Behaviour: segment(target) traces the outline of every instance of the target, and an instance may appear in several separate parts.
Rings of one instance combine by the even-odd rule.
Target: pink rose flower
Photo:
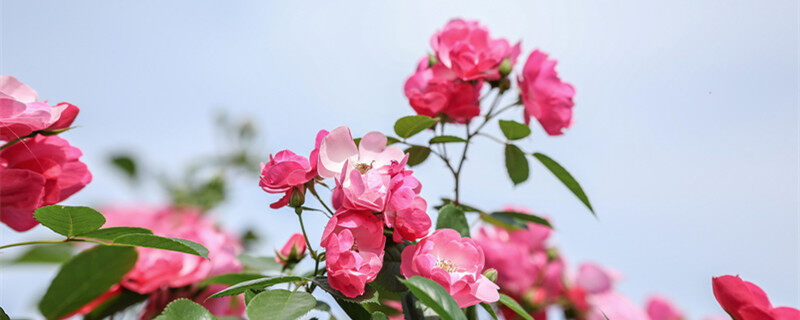
[[[773,307],[766,293],[759,287],[751,282],[745,281],[737,276],[725,275],[718,277],[713,277],[712,282],[713,291],[715,297],[724,310],[736,320],[759,320],[763,319],[780,320],[800,319],[800,310],[788,307]]]
[[[335,208],[343,207],[356,210],[365,210],[375,212],[381,212],[384,210],[389,193],[390,182],[391,178],[386,167],[375,169],[370,169],[362,174],[360,170],[355,168],[349,172],[342,172],[335,191],[339,200],[334,203]]]
[[[386,239],[383,234],[383,223],[372,213],[367,211],[345,210],[338,211],[329,221],[322,236],[321,246],[326,248],[326,266],[329,282],[332,287],[349,297],[355,297],[364,294],[366,283],[374,281],[382,266],[384,251],[384,247]]]
[[[82,154],[80,149],[73,147],[65,140],[56,136],[45,136],[38,136],[21,141],[0,151],[0,217],[0,221],[17,231],[27,231],[38,224],[33,215],[33,211],[40,207],[56,204],[66,199],[87,185],[93,177],[85,164],[79,161]]]
[[[383,216],[385,224],[388,228],[394,228],[393,239],[396,242],[402,242],[402,239],[414,241],[427,235],[432,224],[430,217],[427,213],[427,203],[419,194],[421,190],[421,185],[418,180],[411,175],[412,171],[400,169],[393,177],[391,181],[391,186],[392,194]],[[396,166],[403,169],[407,158]]]
[[[442,116],[449,121],[459,123],[466,123],[472,118],[480,114],[480,103],[479,99],[482,82],[472,83],[458,79],[454,73],[442,64],[438,63],[432,67],[428,67],[428,58],[424,57],[420,64],[420,68],[411,76],[407,80],[404,86],[404,92],[410,104],[417,114],[432,117]]]
[[[261,176],[259,184],[263,190],[269,193],[284,193],[284,197],[269,206],[275,209],[285,206],[290,203],[291,197],[293,192],[298,192],[303,195],[305,191],[305,184],[313,179],[317,176],[317,166],[316,166],[320,145],[323,139],[327,135],[327,131],[321,129],[316,136],[315,148],[311,153],[310,157],[312,161],[289,150],[284,150],[270,156],[270,160],[265,164],[261,163]]]
[[[480,247],[471,239],[467,237],[461,237],[459,233],[451,229],[438,229],[415,245],[409,245],[403,251],[401,257],[401,271],[404,277],[421,276],[434,280],[445,288],[454,298],[460,307],[463,308],[483,302],[494,302],[499,299],[498,286],[480,273],[484,270],[484,254]]]
[[[34,131],[63,129],[69,127],[76,117],[79,111],[76,106],[63,102],[53,106],[38,100],[36,91],[12,76],[2,75],[0,79],[0,140],[12,140],[30,134]]]
[[[196,283],[208,277],[226,273],[241,271],[242,266],[236,257],[243,250],[239,241],[235,236],[217,228],[214,222],[196,210],[190,209],[134,207],[111,207],[101,210],[108,221],[103,227],[122,226],[142,227],[152,230],[156,235],[186,239],[200,243],[209,250],[208,259],[190,254],[149,248],[137,248],[139,257],[133,269],[122,278],[121,286],[144,295],[164,288],[177,288]]]
[[[575,281],[575,285],[581,288],[586,294],[586,299],[591,306],[586,320],[605,320],[607,316],[610,319],[641,320],[647,320],[648,316],[643,309],[624,296],[613,289],[613,284],[621,277],[612,270],[605,269],[595,264],[588,263],[580,266]]]
[[[654,295],[649,298],[645,304],[646,311],[650,320],[680,320],[684,319],[684,315],[670,300],[665,297]]]
[[[281,250],[277,252],[275,259],[279,264],[285,265],[289,262],[296,262],[302,259],[305,255],[306,247],[306,243],[304,235],[301,233],[294,233],[284,245]]]
[[[479,79],[496,80],[501,76],[498,69],[504,59],[509,59],[513,66],[520,52],[520,44],[518,43],[512,47],[506,39],[494,39],[490,37],[488,29],[477,21],[455,19],[448,22],[442,30],[436,32],[430,39],[431,46],[440,62],[455,73],[461,80],[475,80]]]
[[[525,107],[525,120],[527,124],[531,116],[537,119],[549,135],[561,135],[563,130],[572,124],[572,109],[574,105],[573,98],[575,94],[575,90],[572,85],[562,81],[555,70],[556,60],[548,59],[548,55],[536,49],[530,55],[518,79],[518,83],[521,91],[521,99]]]
[[[405,156],[402,150],[394,146],[387,146],[387,139],[381,132],[372,132],[365,134],[357,147],[348,127],[343,126],[335,129],[322,140],[319,150],[318,172],[321,177],[326,178],[335,177],[340,180],[355,169],[362,174],[366,173],[374,168],[380,168],[391,165],[392,161],[400,162]]]

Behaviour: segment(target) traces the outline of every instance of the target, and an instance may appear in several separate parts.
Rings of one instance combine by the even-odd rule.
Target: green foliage
[[[240,283],[246,281],[257,279],[264,278],[264,276],[260,274],[250,273],[227,273],[208,278],[200,282],[198,286],[205,286],[213,284],[217,284],[232,285]]]
[[[74,249],[72,245],[67,243],[63,243],[61,244],[49,244],[39,245],[31,247],[12,261],[10,262],[17,264],[24,264],[31,263],[44,264],[55,263],[59,264],[68,261],[73,255]]]
[[[514,299],[504,294],[500,294],[499,302],[515,312],[522,317],[527,320],[534,320],[524,309],[524,308],[517,303]]]
[[[508,140],[516,140],[524,138],[530,135],[531,129],[527,125],[510,120],[499,120],[499,124],[500,128],[504,135]]]
[[[335,299],[335,300],[342,310],[353,320],[371,320],[371,315],[361,304],[340,299]]]
[[[431,149],[421,146],[416,146],[416,145],[406,149],[405,152],[409,154],[409,158],[407,164],[412,167],[422,163],[427,159],[431,152]]]
[[[414,276],[402,282],[409,288],[411,293],[422,303],[433,310],[438,316],[444,320],[466,320],[466,317],[453,298],[441,285],[430,279],[419,276]]]
[[[498,318],[495,311],[491,305],[487,303],[480,303],[480,306],[493,318],[491,319],[497,320]]]
[[[38,208],[34,213],[35,219],[45,226],[58,233],[70,238],[99,229],[105,223],[105,219],[102,214],[91,208],[87,207],[74,207],[55,205]]]
[[[282,269],[282,265],[275,261],[275,257],[258,257],[245,254],[240,254],[237,258],[244,266],[246,270],[247,269],[255,271],[279,271]]]
[[[132,156],[125,154],[117,154],[111,156],[110,161],[113,167],[119,170],[126,175],[126,177],[132,180],[136,180],[138,177],[138,169],[135,161]]]
[[[537,159],[551,172],[590,210],[593,215],[596,215],[592,206],[590,203],[588,198],[580,185],[569,172],[558,163],[546,155],[537,152],[532,155]]]
[[[552,226],[549,221],[536,215],[517,212],[507,211],[500,212],[494,212],[490,214],[499,219],[522,227],[527,229],[526,222],[530,222],[546,226],[552,229]]]
[[[148,295],[143,295],[129,290],[123,289],[121,293],[110,298],[96,307],[90,312],[84,316],[83,320],[100,320],[122,311],[133,305],[134,305],[147,299]]]
[[[309,281],[308,278],[296,276],[279,276],[277,277],[264,277],[245,281],[237,283],[210,296],[209,298],[213,298],[234,295],[242,293],[248,290],[258,290],[282,283],[299,282],[304,283]]]
[[[216,317],[199,304],[187,299],[177,299],[168,304],[162,313],[153,320],[215,320]]]
[[[527,228],[524,224],[521,224],[509,219],[505,219],[481,212],[480,215],[481,220],[495,226],[503,228],[507,230],[512,231],[519,230]]]
[[[291,292],[287,290],[278,289],[276,290],[271,290],[260,293],[250,300],[247,305],[246,314],[250,320],[294,320],[304,315],[313,309],[316,305],[316,301],[312,295],[308,293],[300,291]]]
[[[152,231],[144,228],[134,227],[111,227],[107,228],[103,228],[93,231],[85,233],[78,236],[81,238],[95,239],[108,240],[113,240],[121,236],[131,234],[148,234],[153,235]]]
[[[505,148],[505,161],[507,172],[514,185],[517,185],[527,180],[529,176],[529,168],[527,159],[522,151],[515,145],[511,144],[507,144]]]
[[[74,311],[95,299],[105,292],[113,285],[119,282],[126,273],[132,269],[137,259],[137,252],[133,247],[97,246],[79,254],[63,265],[53,280],[39,304],[39,311],[48,319],[54,319],[62,317]]]
[[[2,308],[1,306],[0,309],[0,320],[10,320],[9,316],[8,316]]]
[[[189,240],[156,236],[151,234],[135,233],[137,234],[128,234],[115,238],[113,242],[116,245],[129,245],[134,246],[168,250],[186,253],[200,256],[208,259],[208,249],[198,243]]]
[[[446,135],[441,135],[443,136],[438,136],[434,137],[429,140],[429,144],[441,143],[466,142],[468,141],[464,139],[456,136]]]
[[[371,299],[375,294],[375,288],[369,285],[366,285],[364,294],[351,298],[346,296],[337,290],[331,287],[328,281],[328,278],[324,276],[316,276],[310,280],[315,284],[321,289],[327,292],[332,296],[337,299],[355,302],[362,302]]]
[[[436,229],[441,229],[446,228],[456,230],[463,237],[469,237],[470,235],[469,225],[463,211],[459,208],[451,204],[448,204],[441,208],[436,223]]]
[[[394,125],[394,130],[397,135],[402,138],[408,138],[422,131],[431,127],[436,124],[437,120],[427,116],[419,115],[412,116],[408,116],[400,118]]]
[[[424,315],[423,311],[419,308],[417,304],[417,300],[411,292],[408,292],[402,296],[401,301],[402,309],[405,319],[410,320],[424,320]]]
[[[382,312],[378,311],[371,313],[371,319],[374,320],[389,320],[388,316]]]

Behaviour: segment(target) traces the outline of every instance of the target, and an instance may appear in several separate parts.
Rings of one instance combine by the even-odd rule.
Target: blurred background
[[[591,259],[626,274],[620,289],[638,303],[654,292],[669,296],[693,318],[722,313],[711,292],[711,276],[734,273],[763,287],[775,304],[797,306],[800,299],[800,236],[798,214],[798,1],[590,1],[461,1],[343,2],[251,1],[244,3],[200,1],[142,1],[123,3],[104,1],[0,1],[0,73],[17,77],[53,102],[68,101],[82,108],[76,128],[64,136],[82,151],[95,180],[65,203],[86,205],[160,203],[168,201],[159,185],[151,182],[132,187],[109,163],[109,156],[123,151],[134,154],[143,174],[179,177],[186,166],[227,151],[232,140],[215,128],[217,114],[251,121],[259,130],[254,140],[258,160],[287,147],[304,155],[312,149],[316,130],[348,125],[359,136],[371,130],[390,132],[395,119],[413,113],[401,89],[418,59],[429,51],[428,37],[454,16],[481,20],[495,36],[521,40],[525,53],[537,47],[559,60],[558,72],[577,89],[574,126],[562,137],[549,137],[535,124],[533,135],[521,144],[527,149],[544,152],[560,162],[581,182],[599,215],[596,220],[569,191],[539,164],[531,161],[531,179],[514,189],[504,171],[502,147],[480,139],[466,165],[462,198],[488,209],[511,203],[529,207],[554,219],[558,244],[573,265]],[[260,190],[256,173],[230,179],[226,189],[229,200],[212,212],[229,229],[240,233],[252,227],[263,239],[254,252],[271,255],[298,226],[291,209],[269,210],[268,205],[279,197]],[[18,267],[0,266],[0,305],[11,315],[36,317],[36,303],[57,269],[50,266]],[[415,169],[431,205],[451,193],[451,179],[433,159]],[[20,235],[0,225],[0,242],[6,243],[52,236],[41,227]],[[322,215],[308,215],[313,242],[318,243],[325,220]],[[506,113],[502,118],[520,120],[522,115]]]

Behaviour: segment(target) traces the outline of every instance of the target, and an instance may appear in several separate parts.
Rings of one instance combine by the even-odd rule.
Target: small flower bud
[[[501,76],[505,77],[512,72],[512,67],[511,62],[509,58],[505,58],[501,63],[498,70]]]
[[[498,274],[497,270],[493,268],[488,268],[490,269],[486,269],[483,273],[483,275],[493,282],[496,282],[498,275]]]
[[[303,189],[301,188],[293,188],[292,191],[290,198],[290,203],[288,204],[292,207],[297,208],[303,205],[305,200],[305,193]]]
[[[276,251],[276,262],[277,262],[283,265],[294,264],[298,262],[305,256],[306,252],[306,244],[304,236],[300,233],[294,233],[282,248],[280,251]]]

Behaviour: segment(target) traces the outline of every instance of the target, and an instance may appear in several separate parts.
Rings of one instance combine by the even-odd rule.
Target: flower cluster
[[[0,221],[17,231],[29,230],[38,224],[33,215],[34,210],[41,207],[58,203],[65,200],[88,184],[92,177],[86,165],[79,160],[82,154],[81,150],[69,144],[66,140],[53,135],[69,127],[77,116],[79,109],[75,106],[68,103],[60,103],[54,106],[39,100],[36,91],[11,76],[0,76],[0,144],[0,187]]]

